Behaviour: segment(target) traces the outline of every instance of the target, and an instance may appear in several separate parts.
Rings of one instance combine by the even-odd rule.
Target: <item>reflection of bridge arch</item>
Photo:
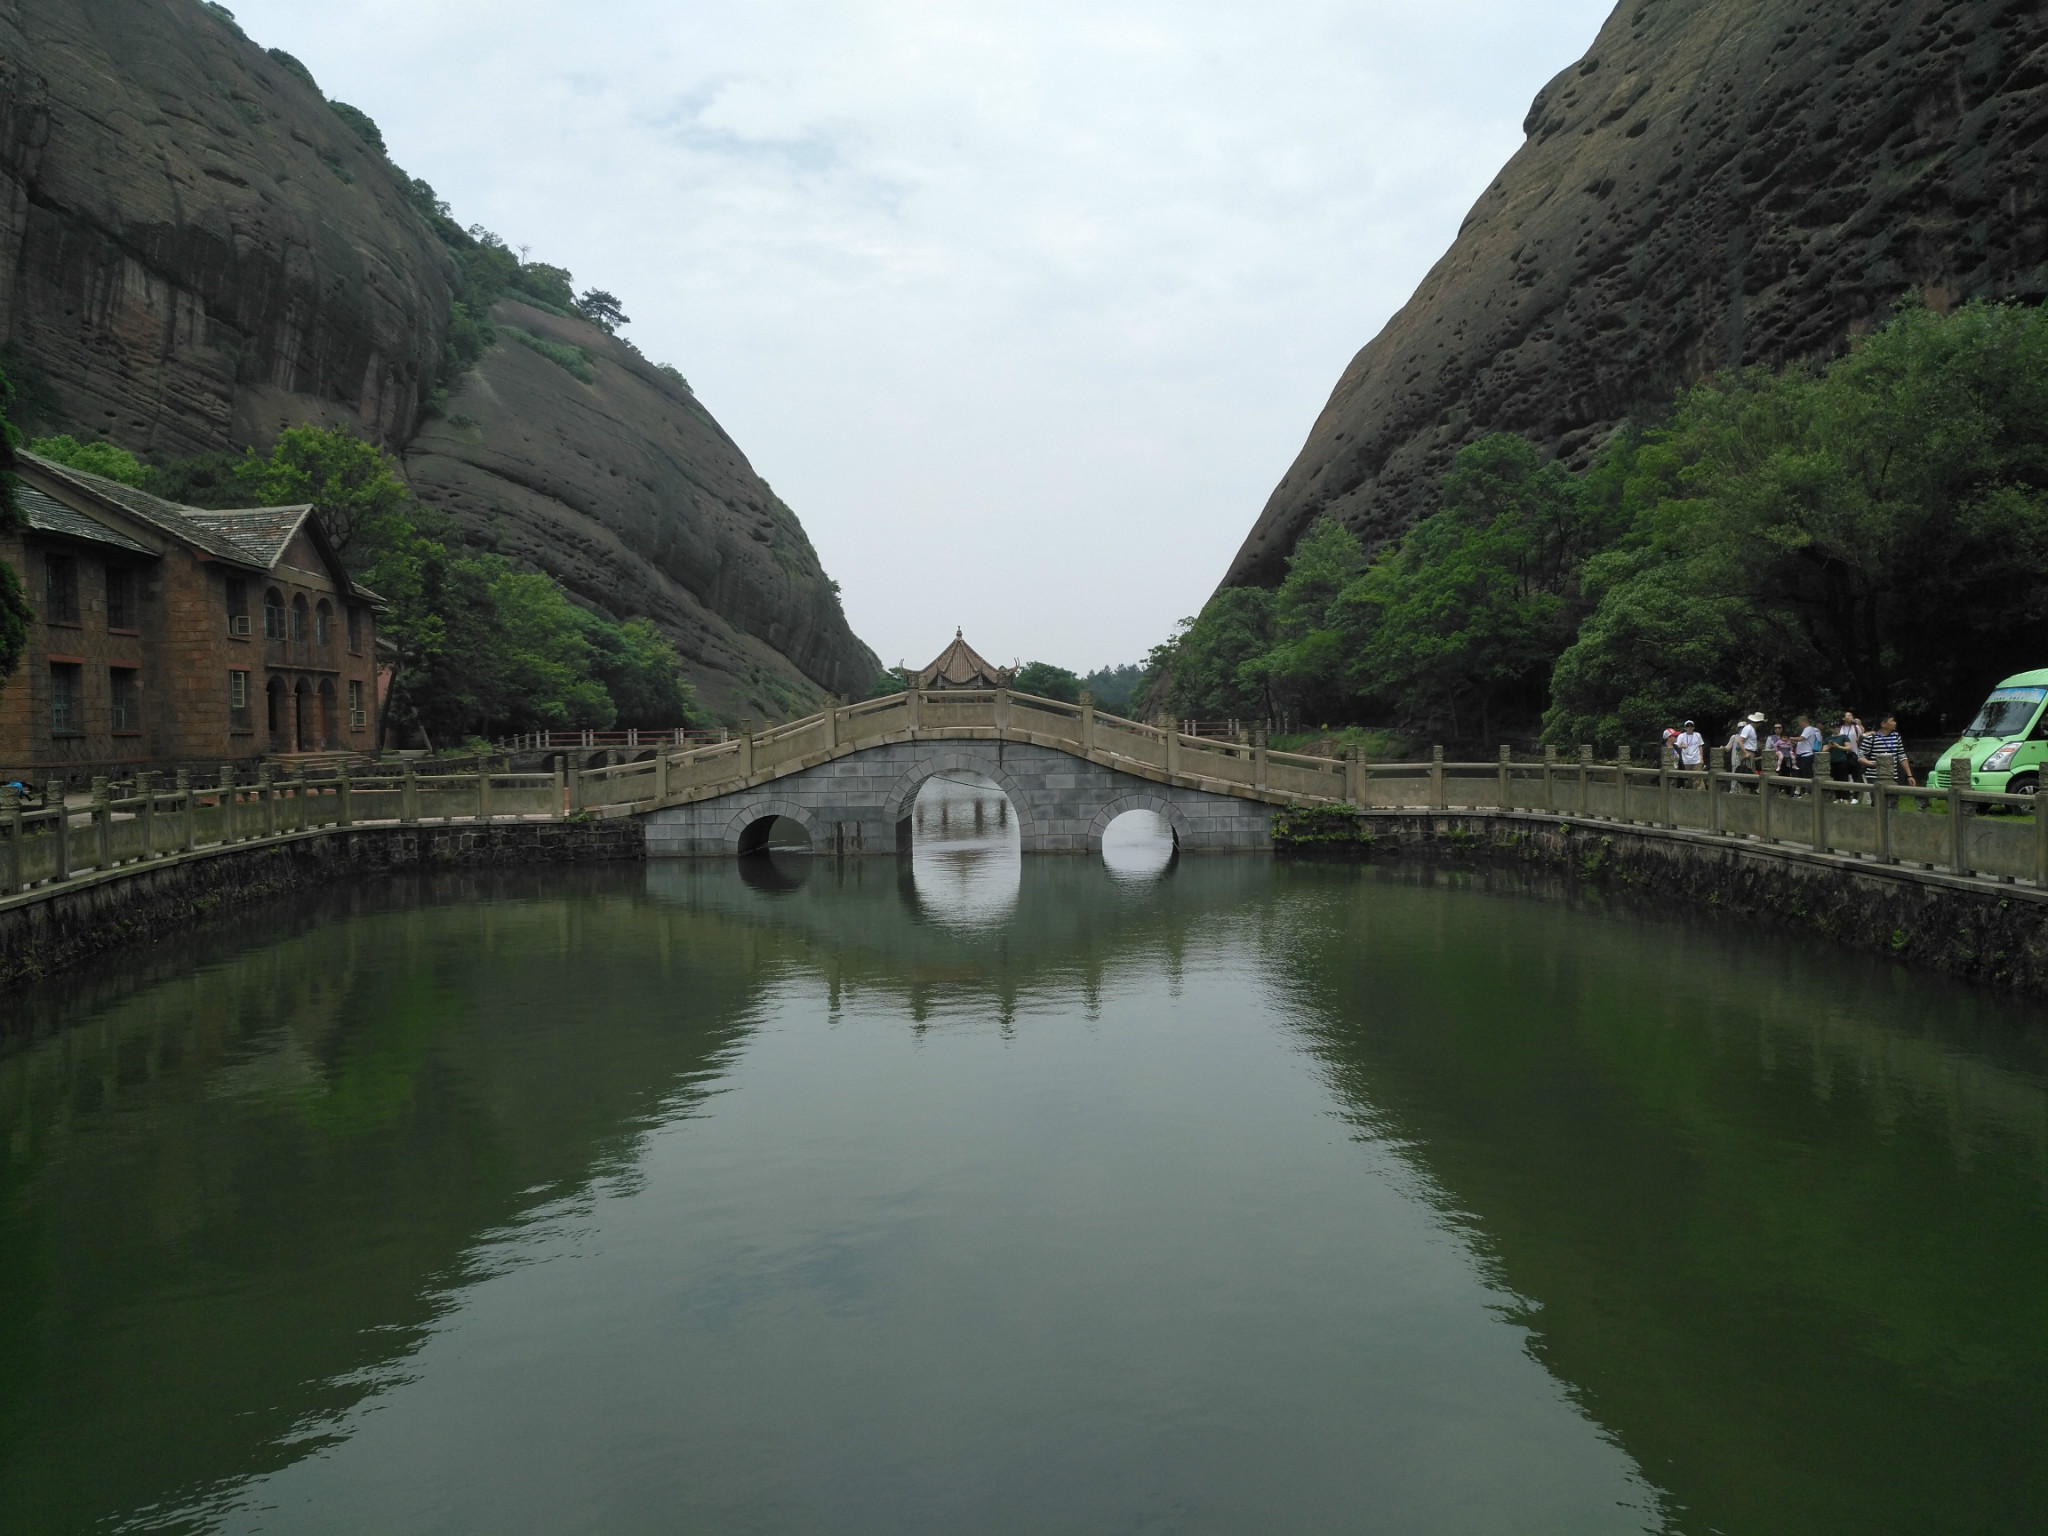
[[[1148,790],[1127,793],[1104,804],[1094,817],[1087,834],[1087,845],[1089,853],[1101,855],[1105,831],[1117,817],[1131,811],[1153,811],[1166,821],[1170,829],[1176,852],[1194,831],[1182,808],[1166,796]]]
[[[976,774],[995,781],[1009,801],[1018,826],[1021,852],[1039,852],[1039,844],[1024,786],[1008,773],[998,755],[973,754],[957,751],[943,751],[930,753],[901,772],[883,804],[882,821],[895,829],[896,847],[907,852],[910,846],[912,817],[918,793],[930,779],[947,772]]]

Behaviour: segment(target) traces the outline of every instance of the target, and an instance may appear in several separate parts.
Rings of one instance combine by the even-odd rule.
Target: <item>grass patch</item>
[[[585,349],[551,342],[521,329],[506,325],[497,325],[496,331],[544,357],[585,384],[595,384],[594,360]]]

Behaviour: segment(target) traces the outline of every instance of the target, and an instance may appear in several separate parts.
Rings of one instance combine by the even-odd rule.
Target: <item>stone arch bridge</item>
[[[934,775],[980,773],[999,785],[1015,810],[1023,852],[1098,851],[1108,822],[1129,809],[1160,813],[1183,851],[1269,849],[1275,807],[1341,803],[1357,798],[1357,764],[1187,736],[1168,724],[1148,725],[1068,704],[995,689],[910,692],[846,706],[727,742],[686,750],[663,749],[649,760],[570,775],[570,808],[596,815],[641,816],[650,857],[735,856],[763,845],[769,820],[782,816],[806,828],[818,853],[891,854],[907,847],[916,794]]]

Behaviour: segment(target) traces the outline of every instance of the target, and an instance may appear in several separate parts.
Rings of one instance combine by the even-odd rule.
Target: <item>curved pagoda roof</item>
[[[995,667],[965,642],[960,630],[956,628],[955,639],[934,661],[914,675],[914,684],[921,689],[990,689],[1007,687],[1015,674],[1014,669]]]

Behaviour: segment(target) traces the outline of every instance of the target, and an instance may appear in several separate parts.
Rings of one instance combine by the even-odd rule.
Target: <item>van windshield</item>
[[[1964,734],[1973,738],[2004,737],[2016,735],[2024,731],[2044,699],[2048,699],[2048,687],[2010,687],[1994,690]]]

